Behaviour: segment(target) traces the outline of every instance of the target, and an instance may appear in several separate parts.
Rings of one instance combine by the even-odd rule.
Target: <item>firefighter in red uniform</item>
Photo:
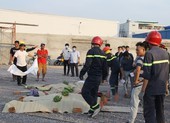
[[[105,54],[100,48],[100,47],[103,43],[102,39],[99,37],[97,36],[93,38],[91,44],[92,44],[92,48],[87,52],[86,60],[85,64],[80,73],[79,79],[83,80],[83,77],[87,71],[88,75],[87,79],[86,79],[82,89],[82,95],[86,102],[90,105],[90,109],[88,112],[89,117],[93,117],[98,114],[98,113],[100,110],[100,106],[97,102],[97,98],[98,90],[99,86],[103,79],[103,81],[105,81],[108,74],[107,71],[107,63]]]
[[[145,123],[165,123],[164,110],[164,101],[166,90],[166,82],[168,81],[169,75],[169,56],[167,52],[159,47],[160,43],[161,45],[162,38],[160,33],[156,31],[153,31],[149,33],[146,39],[146,43],[147,41],[149,45],[149,49],[146,53],[144,59],[143,69],[144,73],[143,72],[144,83],[142,88],[142,92],[144,93],[143,99],[144,103],[144,113]]]

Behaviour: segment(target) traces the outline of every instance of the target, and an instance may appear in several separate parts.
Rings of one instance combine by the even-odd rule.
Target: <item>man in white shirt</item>
[[[79,76],[78,73],[79,72],[78,69],[78,65],[80,61],[80,55],[79,51],[76,50],[76,46],[73,46],[72,48],[72,52],[70,54],[70,61],[71,71],[72,75],[70,76],[74,77],[74,66],[76,71],[76,76],[78,77]]]
[[[64,58],[64,75],[66,75],[66,67],[68,67],[67,74],[68,76],[69,74],[70,68],[69,61],[71,50],[69,47],[69,45],[67,42],[65,45],[65,48],[63,49],[61,54]]]
[[[26,58],[27,56],[32,57],[34,57],[32,55],[28,54],[25,50],[25,44],[23,43],[22,42],[19,46],[19,50],[15,52],[13,59],[12,60],[13,62],[16,57],[17,59],[17,60],[16,64],[17,68],[21,70],[23,72],[27,71],[27,67]],[[21,83],[21,76],[17,76],[18,87],[19,85],[20,87],[23,83],[23,85],[26,85],[27,76],[25,76],[27,75],[23,76],[22,80],[22,84]]]

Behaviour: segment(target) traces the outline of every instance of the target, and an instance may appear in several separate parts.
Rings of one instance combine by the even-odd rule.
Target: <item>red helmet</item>
[[[154,45],[159,46],[161,44],[162,38],[161,34],[157,31],[151,31],[147,36],[145,40],[149,43]]]
[[[94,44],[101,46],[103,44],[103,40],[98,36],[97,36],[93,38],[91,43]]]
[[[110,48],[110,47],[107,46],[103,48],[104,53],[105,52],[111,49]]]

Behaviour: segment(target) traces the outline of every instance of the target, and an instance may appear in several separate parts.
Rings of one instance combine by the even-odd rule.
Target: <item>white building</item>
[[[119,32],[119,23],[116,21],[99,20],[82,18],[76,17],[69,17],[53,15],[45,14],[33,13],[17,11],[8,10],[0,9],[0,22],[12,22],[30,24],[34,24],[39,25],[38,27],[24,26],[17,25],[17,32],[20,33],[24,33],[43,34],[51,34],[66,35],[70,35],[89,36],[95,36],[97,35],[102,36],[117,37]],[[6,26],[8,25],[1,24],[0,26]]]
[[[122,24],[120,24],[119,37],[132,37],[133,34],[138,34],[152,31],[153,30],[164,30],[164,26],[159,24],[157,23],[159,22],[153,22],[139,21],[135,21],[127,20],[127,22]]]

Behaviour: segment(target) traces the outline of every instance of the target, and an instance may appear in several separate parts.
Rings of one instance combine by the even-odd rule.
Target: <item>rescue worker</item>
[[[144,94],[143,98],[144,104],[144,113],[145,123],[165,123],[164,110],[164,101],[166,89],[166,81],[168,81],[169,75],[169,56],[167,52],[159,47],[160,43],[161,45],[162,38],[160,33],[156,31],[151,31],[147,36],[146,40],[149,44],[149,51],[147,51],[144,58],[143,69],[144,73],[143,74],[144,82],[142,88],[142,93]]]
[[[103,43],[102,39],[99,37],[97,36],[93,38],[91,44],[92,44],[92,48],[87,52],[86,60],[85,64],[80,73],[80,77],[79,75],[80,80],[83,80],[83,77],[87,71],[88,75],[87,79],[86,79],[82,89],[82,95],[86,102],[90,105],[90,109],[88,112],[89,117],[93,117],[98,114],[98,113],[100,110],[100,106],[97,101],[97,97],[98,91],[99,86],[103,79],[103,83],[105,81],[108,74],[107,71],[107,65],[105,53],[100,49],[100,47]]]
[[[106,61],[110,63],[108,64],[111,69],[111,75],[109,81],[111,92],[112,96],[111,94],[111,98],[113,98],[115,102],[116,101],[117,103],[118,99],[118,96],[119,98],[118,93],[118,80],[120,71],[120,67],[119,58],[117,58],[117,57],[113,55],[110,59],[106,59],[108,60]]]
[[[166,84],[166,96],[170,95],[169,94],[169,81],[167,81]],[[159,47],[167,51],[168,50],[166,46],[164,44],[160,44],[160,46]],[[170,54],[168,52],[169,56],[170,56]],[[169,65],[170,65],[170,64],[169,63]]]
[[[111,51],[109,46],[107,46],[103,48],[104,53],[105,51],[106,59],[108,59],[106,60],[111,59],[112,55]],[[107,72],[109,73],[110,61],[111,60],[107,61]],[[107,75],[106,80],[108,77]]]

